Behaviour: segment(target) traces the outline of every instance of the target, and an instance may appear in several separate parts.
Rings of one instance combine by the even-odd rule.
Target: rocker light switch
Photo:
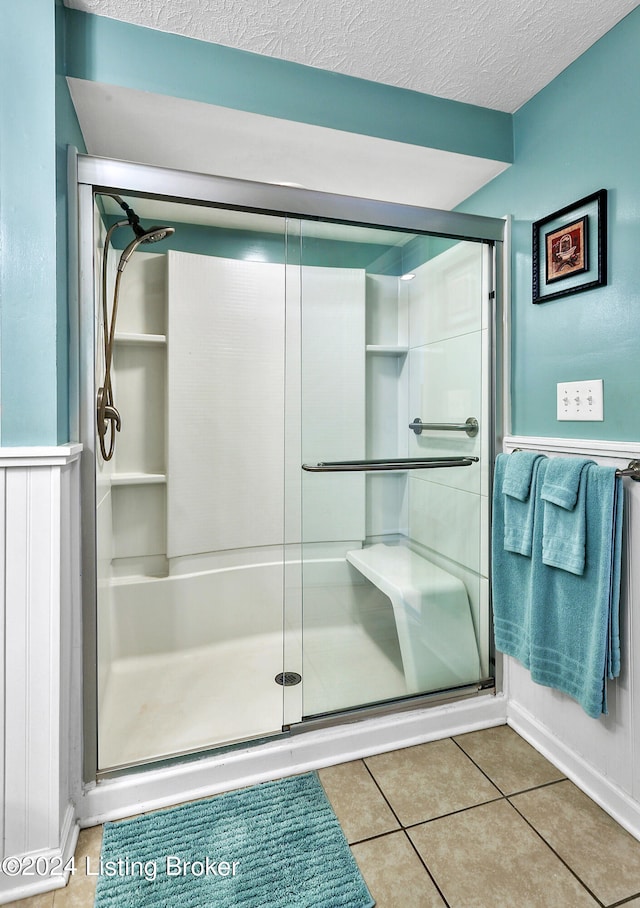
[[[603,380],[590,380],[577,382],[565,382],[557,384],[557,419],[567,421],[603,421]]]

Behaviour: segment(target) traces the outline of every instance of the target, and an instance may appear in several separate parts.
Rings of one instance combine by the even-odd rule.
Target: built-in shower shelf
[[[166,335],[160,334],[128,333],[121,332],[115,335],[115,341],[117,344],[138,345],[152,345],[161,346],[166,345]]]
[[[162,473],[124,472],[112,474],[111,479],[112,485],[120,486],[127,485],[139,485],[162,484],[166,483],[166,475]]]
[[[366,352],[369,354],[373,354],[389,356],[404,356],[408,351],[408,346],[390,345],[366,345]]]

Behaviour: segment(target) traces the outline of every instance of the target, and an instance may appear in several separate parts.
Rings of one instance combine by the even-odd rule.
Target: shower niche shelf
[[[115,335],[115,343],[122,345],[149,345],[162,346],[166,345],[167,339],[165,334],[148,334],[140,333],[120,332]]]
[[[138,485],[157,485],[166,483],[166,475],[161,473],[126,472],[112,474],[111,479],[111,484],[115,486]]]

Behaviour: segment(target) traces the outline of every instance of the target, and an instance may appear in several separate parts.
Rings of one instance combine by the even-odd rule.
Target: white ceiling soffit
[[[164,4],[142,0],[65,0],[66,6],[132,23],[446,98],[513,113],[638,5],[638,0],[538,0],[534,2],[503,0],[317,0],[313,3],[291,0],[177,0]]]
[[[315,126],[137,90],[70,78],[69,87],[89,154],[190,171],[271,183],[295,183],[312,190],[450,210],[508,167],[506,163]]]

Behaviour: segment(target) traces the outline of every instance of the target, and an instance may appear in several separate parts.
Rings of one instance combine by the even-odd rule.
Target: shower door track
[[[502,308],[506,287],[505,250],[508,222],[503,219],[344,196],[290,187],[194,173],[79,154],[71,149],[69,171],[77,176],[79,275],[79,312],[71,311],[71,334],[79,339],[78,361],[72,366],[72,386],[76,375],[79,432],[84,451],[81,463],[82,477],[83,568],[82,573],[83,618],[83,714],[84,736],[83,773],[88,784],[105,775],[98,771],[97,723],[97,609],[95,385],[93,239],[93,199],[95,193],[133,194],[151,198],[287,217],[375,227],[482,243],[491,247],[489,343],[494,355],[490,374],[488,434],[489,442],[489,463],[493,462],[497,442],[501,439],[507,389],[503,386],[501,364],[508,359],[507,321]],[[325,724],[349,721],[374,709],[390,713],[418,707],[425,702],[425,696],[362,708],[343,714],[305,720],[294,728],[299,733],[319,722]],[[484,681],[470,689],[453,691],[451,697],[468,697],[483,691]],[[489,470],[488,498],[491,502],[491,474]]]
[[[297,724],[283,727],[283,732],[294,734],[302,734],[309,731],[371,718],[377,718],[427,707],[442,705],[449,702],[472,698],[490,693],[496,694],[496,682],[494,677],[488,677],[476,683],[414,696],[409,696],[390,701],[368,704],[359,707],[324,713],[319,715],[303,716],[303,721]]]

